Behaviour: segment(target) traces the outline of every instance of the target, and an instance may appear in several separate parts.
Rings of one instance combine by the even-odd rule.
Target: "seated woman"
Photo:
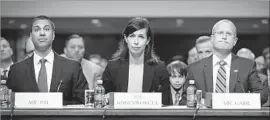
[[[167,71],[168,71],[170,75],[169,79],[170,83],[170,85],[166,86],[163,87],[161,91],[162,93],[162,101],[163,105],[186,105],[186,90],[188,83],[186,82],[187,66],[186,64],[180,61],[174,61],[167,65]]]
[[[135,93],[159,91],[163,85],[166,84],[168,78],[168,74],[166,70],[166,67],[163,62],[159,60],[159,57],[155,54],[154,49],[154,40],[152,32],[149,23],[146,19],[141,17],[137,17],[129,21],[126,27],[123,32],[121,41],[120,42],[118,51],[113,55],[112,60],[109,61],[107,66],[104,71],[103,76],[103,85],[105,89],[106,93],[111,92],[131,92]]]

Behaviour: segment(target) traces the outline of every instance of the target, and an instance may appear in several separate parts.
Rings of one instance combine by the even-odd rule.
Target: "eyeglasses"
[[[223,36],[224,35],[224,31],[218,31],[213,33],[216,34],[220,36]],[[235,34],[231,32],[226,32],[226,36],[233,37]]]

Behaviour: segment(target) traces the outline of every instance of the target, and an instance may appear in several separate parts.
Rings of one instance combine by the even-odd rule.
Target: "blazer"
[[[102,76],[103,81],[103,85],[105,89],[106,93],[111,92],[127,92],[128,87],[129,73],[129,61],[127,60],[120,59],[116,60],[113,60],[109,61],[103,73],[103,78]],[[163,85],[168,84],[169,84],[168,80],[168,76],[169,76],[166,70],[165,66],[166,65],[161,62],[157,63],[152,63],[144,62],[143,84],[142,88],[142,92],[155,92],[159,91],[162,87]]]
[[[168,86],[164,86],[166,87],[162,88],[161,93],[162,91],[162,104],[165,105],[173,105],[173,101],[171,92],[171,88],[170,85]],[[187,102],[186,95],[186,86],[183,86],[183,92],[181,97],[182,97],[180,101],[179,100],[179,105],[186,105],[186,100]]]
[[[59,90],[58,92],[62,92],[63,94],[63,103],[64,105],[69,104],[84,104],[84,90],[89,87],[88,86],[87,81],[86,81],[84,76],[83,76],[81,67],[79,63],[65,58],[60,56],[55,53],[54,54],[54,59],[52,76],[50,88],[49,92],[57,92],[57,90],[59,86]],[[33,54],[32,56],[22,61],[12,65],[10,69],[7,85],[10,90],[11,88],[13,92],[40,92],[36,81],[34,65],[33,60]]]
[[[261,93],[261,100],[262,104],[266,102],[268,93],[267,88],[263,86],[256,70],[256,64],[254,61],[236,56],[236,55],[232,54],[231,66],[230,71],[229,92],[233,92],[240,93],[248,92]],[[188,66],[188,80],[195,80],[195,84],[197,88],[203,91],[203,96],[205,92],[213,92],[213,62],[212,64],[213,59],[212,56],[206,58],[189,65]]]

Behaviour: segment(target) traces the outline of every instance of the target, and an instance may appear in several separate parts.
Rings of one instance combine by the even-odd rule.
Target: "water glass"
[[[89,90],[85,90],[85,106],[88,107],[94,107],[94,90],[92,89],[87,89]]]

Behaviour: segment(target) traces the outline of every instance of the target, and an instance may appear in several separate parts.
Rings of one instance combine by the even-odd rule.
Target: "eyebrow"
[[[46,25],[42,28],[48,27],[52,28],[48,25]],[[41,27],[37,25],[33,27],[36,28],[36,27],[41,28]]]

